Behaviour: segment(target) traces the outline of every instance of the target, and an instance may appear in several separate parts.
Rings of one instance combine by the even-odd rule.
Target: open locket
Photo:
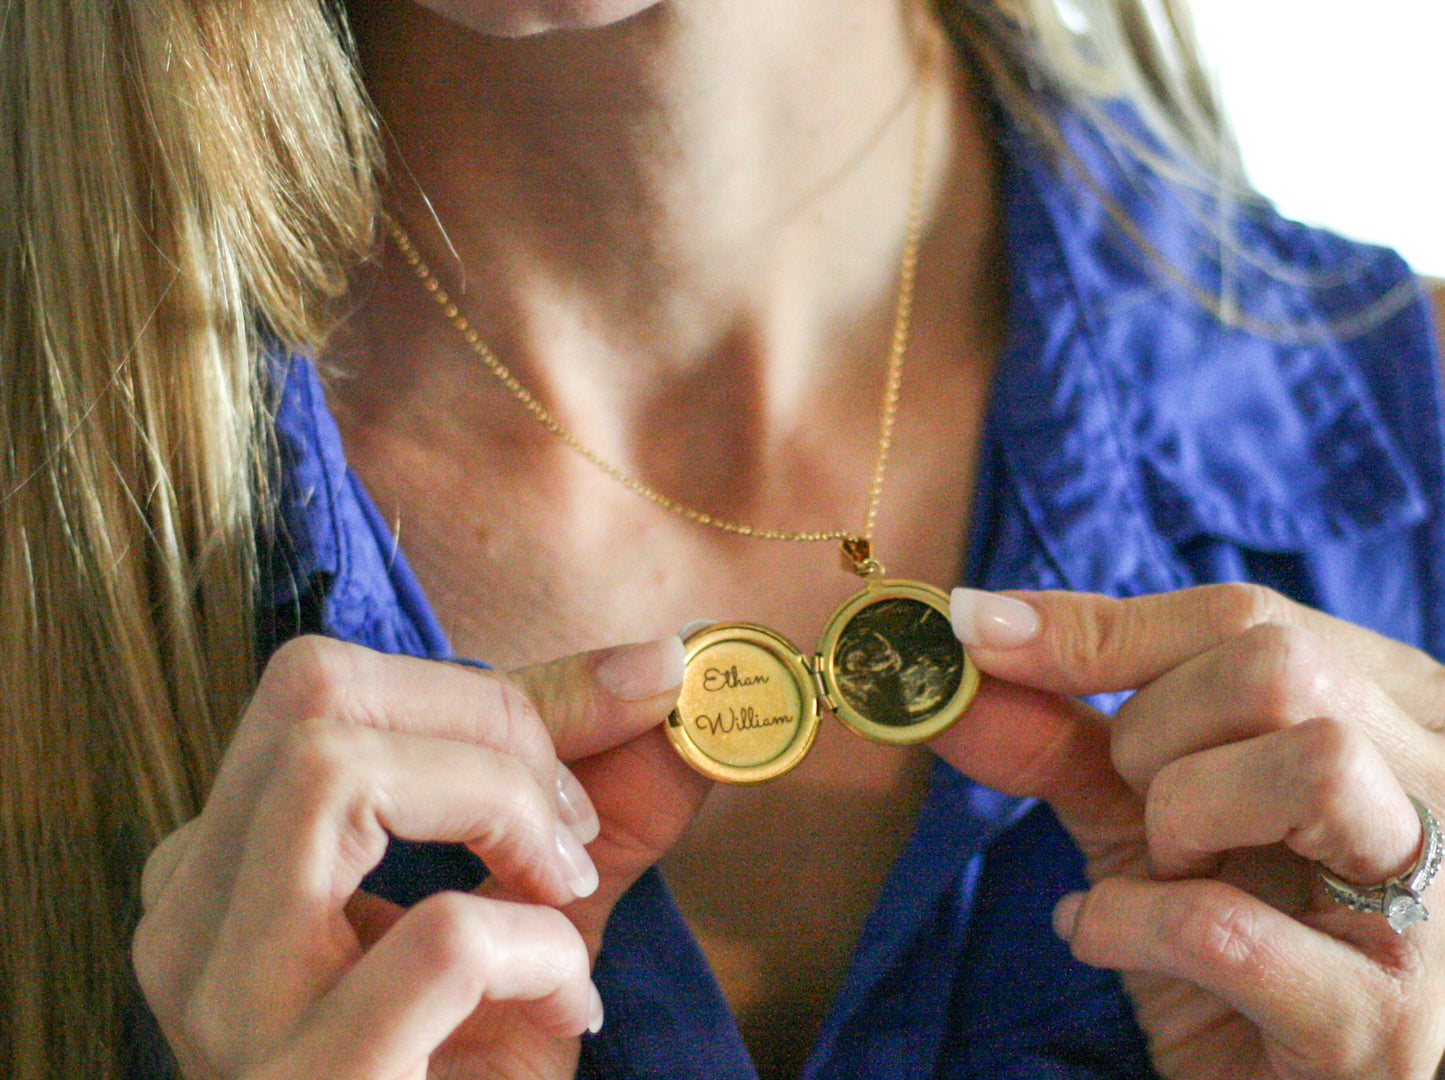
[[[677,752],[697,770],[715,780],[752,784],[779,776],[802,761],[816,737],[822,709],[833,713],[854,732],[875,741],[906,745],[933,737],[957,720],[974,696],[980,674],[951,629],[947,595],[918,581],[874,579],[835,610],[824,628],[816,653],[810,660],[783,636],[763,626],[744,623],[714,624],[693,633],[685,641],[685,671],[678,704],[668,719],[667,732]]]

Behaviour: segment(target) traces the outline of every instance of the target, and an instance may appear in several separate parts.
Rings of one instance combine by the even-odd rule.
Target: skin
[[[419,0],[422,6],[457,25],[492,37],[523,38],[558,30],[583,30],[605,27],[625,20],[652,6],[655,0],[532,0],[520,3],[509,0]]]
[[[676,696],[666,658],[655,645],[606,650],[500,676],[465,667],[395,658],[320,638],[301,638],[277,651],[238,730],[202,815],[162,842],[147,864],[134,953],[138,978],[186,1077],[383,1077],[571,1075],[578,1033],[602,1019],[588,972],[610,907],[695,810],[705,787],[674,756],[657,726]],[[441,893],[404,912],[356,888],[385,850],[387,834],[464,843],[486,861],[494,876],[478,894]],[[597,681],[600,664],[618,658],[643,677],[642,692],[621,699]],[[558,755],[569,758],[596,801],[558,769]],[[574,852],[591,851],[570,859],[559,856],[558,836]],[[630,797],[639,789],[655,796],[644,803]]]
[[[875,446],[878,404],[910,178],[916,53],[891,5],[737,4],[726,21],[693,18],[692,5],[653,9],[614,29],[507,44],[463,35],[404,6],[373,12],[361,35],[372,90],[469,272],[468,312],[497,350],[583,440],[657,487],[740,519],[826,529],[861,521]],[[543,433],[463,350],[403,267],[388,262],[368,284],[354,339],[337,347],[349,375],[332,388],[350,459],[387,515],[400,523],[408,555],[458,649],[511,667],[614,642],[661,636],[698,617],[759,620],[806,644],[855,585],[817,545],[752,543],[688,525],[617,486]],[[878,886],[909,831],[926,776],[927,755],[888,752],[828,730],[804,770],[765,791],[717,791],[665,868],[755,1046],[797,1056],[826,1007]],[[962,72],[941,69],[931,89],[928,218],[958,224],[927,229],[907,379],[934,392],[904,395],[898,422],[910,449],[894,459],[878,539],[893,572],[946,582],[962,560],[974,447],[1003,318],[991,157]],[[408,189],[393,201],[439,272],[456,269]],[[486,144],[541,128],[551,165],[534,189],[530,171],[505,166],[528,151]],[[836,899],[824,908],[755,869],[783,856]],[[496,84],[529,86],[527,98],[478,103],[477,71],[504,65],[517,72]],[[741,931],[735,913],[761,903],[779,914],[763,941]],[[783,811],[800,826],[780,853],[757,823]],[[411,62],[435,55],[437,78],[420,83]],[[718,163],[768,161],[765,177]],[[794,35],[828,44],[799,52]]]
[[[1441,352],[1445,355],[1445,280],[1435,279],[1425,279],[1424,284],[1431,295],[1434,303],[1437,330],[1441,339]]]
[[[830,725],[800,769],[765,788],[713,790],[680,765],[657,731],[675,685],[671,632],[696,617],[761,621],[805,645],[854,585],[817,546],[746,541],[697,528],[620,488],[540,430],[462,347],[391,252],[356,290],[356,316],[336,339],[331,395],[352,464],[390,519],[456,648],[516,672],[505,677],[309,640],[285,648],[269,668],[202,816],[160,847],[148,868],[136,970],[188,1077],[569,1077],[579,1031],[595,1018],[587,966],[614,900],[659,858],[767,1076],[795,1073],[884,875],[916,816],[928,754],[862,746]],[[373,0],[356,7],[366,80],[394,141],[390,209],[407,227],[497,352],[582,440],[648,483],[730,517],[797,528],[832,528],[861,518],[905,215],[918,52],[906,15],[877,0],[740,0],[722,20],[705,0],[516,4],[493,0]],[[1368,882],[1408,865],[1420,830],[1403,790],[1445,807],[1445,756],[1436,731],[1441,668],[1416,652],[1245,587],[1123,602],[1058,594],[1026,596],[1040,627],[1029,641],[975,652],[989,679],[968,717],[934,748],[980,781],[1049,799],[1085,850],[1098,886],[1061,907],[1060,926],[1084,961],[1124,968],[1162,1072],[1175,1077],[1430,1077],[1445,1045],[1442,919],[1395,938],[1378,920],[1324,902],[1301,856]],[[896,456],[876,541],[894,575],[952,580],[962,559],[978,433],[1003,324],[1003,272],[989,135],[967,73],[945,64],[931,70],[924,243],[908,365]],[[479,895],[434,897],[405,914],[355,890],[387,831],[469,843],[498,873]],[[1115,720],[1089,713],[1074,696],[1119,688],[1140,690]],[[576,846],[586,843],[599,885],[579,897]],[[570,763],[587,796],[560,797],[556,760]],[[632,689],[621,698],[598,677],[618,657]],[[778,916],[762,929],[736,915],[762,903]],[[798,825],[782,843],[759,824],[782,816]],[[797,877],[757,873],[784,861]],[[820,906],[797,879],[835,899]]]
[[[1085,853],[1093,889],[1060,902],[1054,923],[1082,961],[1122,970],[1161,1075],[1202,1078],[1435,1077],[1445,1042],[1445,948],[1439,919],[1397,937],[1381,918],[1343,908],[1324,895],[1315,863],[1357,884],[1375,883],[1412,865],[1421,830],[1403,792],[1430,802],[1445,796],[1445,716],[1437,704],[1445,670],[1426,654],[1305,608],[1260,587],[1229,584],[1121,601],[1080,594],[1013,594],[1035,612],[1041,628],[1021,646],[991,648],[988,634],[962,628],[987,679],[967,719],[933,744],[943,756],[985,783],[1046,798]],[[1073,694],[1137,690],[1113,719],[1088,708]]]

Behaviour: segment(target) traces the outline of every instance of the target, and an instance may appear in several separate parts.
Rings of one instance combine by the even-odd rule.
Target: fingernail
[[[599,991],[594,982],[591,986],[591,1001],[588,1026],[587,1030],[594,1035],[601,1030],[604,1022],[604,1012],[603,1005]]]
[[[1016,599],[975,589],[956,588],[951,592],[950,615],[955,634],[963,644],[1000,649],[1008,649],[1024,645],[1038,633],[1039,615],[1030,605]]]
[[[584,845],[593,841],[600,834],[600,822],[592,802],[580,782],[567,766],[558,761],[556,783],[558,812],[561,819]]]
[[[598,684],[612,696],[623,701],[644,701],[680,687],[682,681],[684,650],[681,639],[674,634],[653,641],[619,647],[610,651],[595,667],[594,676]]]
[[[1065,942],[1071,941],[1074,936],[1081,908],[1085,898],[1085,892],[1073,892],[1067,894],[1058,901],[1053,910],[1052,921],[1054,932]]]
[[[703,619],[698,619],[686,623],[678,632],[678,637],[684,641],[694,634],[715,624],[717,620]]]
[[[570,828],[562,827],[557,830],[555,842],[556,854],[563,871],[564,882],[577,898],[590,896],[599,886],[599,876],[594,864],[579,840]]]

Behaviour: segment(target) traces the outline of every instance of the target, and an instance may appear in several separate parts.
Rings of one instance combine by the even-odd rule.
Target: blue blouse
[[[1130,596],[1208,581],[1249,579],[1445,657],[1445,529],[1441,399],[1431,317],[1413,275],[1395,255],[1284,221],[1266,207],[1238,209],[1226,237],[1210,198],[1163,182],[1098,130],[1078,121],[1067,132],[1084,177],[1056,169],[1015,138],[1006,139],[1005,201],[1011,284],[1010,335],[992,388],[965,581],[986,588],[1064,588]],[[804,1074],[807,1080],[1048,1079],[1152,1076],[1143,1042],[1115,976],[1077,964],[1049,928],[1053,901],[1083,881],[1079,856],[1046,807],[981,788],[940,762],[915,832],[890,874]],[[392,535],[350,470],[311,364],[299,357],[283,363],[277,428],[284,457],[282,529],[269,564],[267,647],[300,630],[318,630],[389,652],[449,658],[451,649]],[[656,869],[624,896],[608,925],[596,972],[608,1019],[601,1034],[585,1039],[579,1076],[668,1080],[742,1080],[756,1076],[725,1001]],[[368,886],[402,902],[478,881],[479,865],[453,847],[395,843]],[[1222,320],[1200,300],[1216,297]]]

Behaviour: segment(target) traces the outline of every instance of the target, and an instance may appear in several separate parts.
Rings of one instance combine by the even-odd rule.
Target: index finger
[[[593,753],[627,741],[661,722],[672,705],[665,695],[680,683],[680,644],[675,637],[576,654],[507,674],[458,663],[446,663],[387,654],[330,639],[311,637],[289,642],[278,651],[265,671],[255,699],[263,730],[274,736],[303,719],[324,717],[390,731],[462,741],[519,756],[541,775],[552,775],[554,757]]]
[[[952,604],[954,628],[981,669],[1001,678],[1071,696],[1134,690],[1250,629],[1268,623],[1299,626],[1316,635],[1385,690],[1409,714],[1439,729],[1438,704],[1443,669],[1425,652],[1294,602],[1269,588],[1247,583],[1222,583],[1124,599],[1064,591],[986,593],[969,589],[954,589]]]
[[[1101,714],[1082,701],[985,676],[963,720],[929,741],[932,749],[962,773],[981,784],[1009,794],[1043,798],[1082,850],[1100,872],[1118,872],[1139,847],[1133,843],[1143,814],[1142,802],[1111,766],[1108,729]]]
[[[668,635],[656,640],[571,655],[516,671],[510,676],[522,689],[542,719],[562,760],[571,761],[612,749],[661,724],[675,705],[683,675],[684,647],[678,635]]]

